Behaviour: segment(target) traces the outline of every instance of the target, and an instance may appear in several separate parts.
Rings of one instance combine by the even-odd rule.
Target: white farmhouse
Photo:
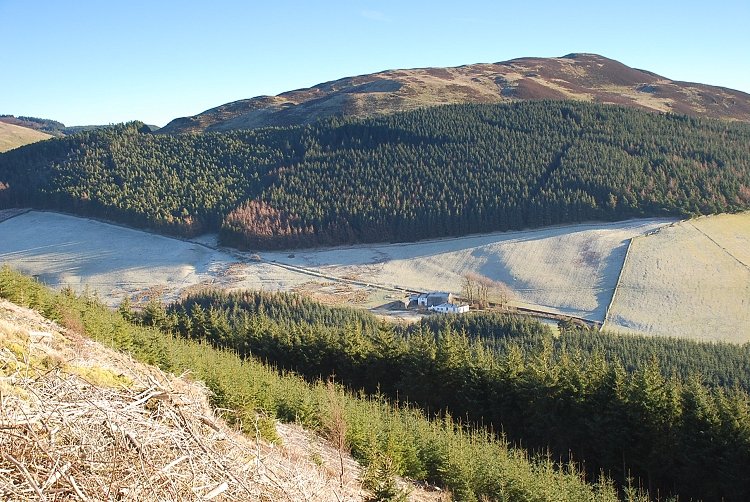
[[[428,293],[414,294],[410,295],[410,302],[415,302],[418,307],[426,307],[428,308],[446,303],[451,303],[453,299],[453,294],[446,292],[430,292]]]
[[[441,304],[428,307],[429,310],[440,313],[449,313],[456,314],[465,313],[469,311],[469,305],[460,305],[446,302]]]

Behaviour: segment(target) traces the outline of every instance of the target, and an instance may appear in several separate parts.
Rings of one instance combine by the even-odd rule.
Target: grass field
[[[720,215],[681,222],[661,229],[652,235],[634,238],[613,303],[604,327],[617,331],[673,336],[744,343],[750,341],[750,212],[736,215]]]
[[[549,311],[602,321],[620,271],[629,239],[655,230],[670,221],[653,219],[621,222],[569,225],[536,230],[498,233],[404,244],[382,245],[316,250],[295,253],[293,258],[284,253],[265,253],[264,258],[322,271],[327,274],[369,282],[425,291],[440,290],[461,294],[465,274],[476,274],[505,285],[512,291],[512,302],[520,306],[540,307]]]
[[[154,297],[169,301],[192,288],[209,287],[228,288],[232,286],[271,290],[288,289],[301,282],[307,280],[306,276],[285,272],[266,264],[248,263],[240,280],[236,275],[238,259],[227,253],[217,251],[196,243],[184,241],[82,218],[53,213],[31,211],[0,222],[0,263],[5,263],[54,287],[69,286],[80,292],[88,288],[109,305],[117,305],[126,296],[137,302]]]
[[[465,273],[476,274],[508,286],[516,304],[602,321],[621,267],[627,243],[631,237],[650,232],[670,222],[663,220],[637,220],[624,222],[571,225],[530,231],[498,233],[404,244],[362,246],[263,254],[261,263],[247,255],[219,251],[194,242],[183,241],[90,220],[52,213],[31,211],[0,222],[0,234],[13,237],[0,240],[0,260],[53,286],[69,285],[79,290],[89,287],[100,294],[110,304],[116,304],[126,295],[135,300],[156,296],[169,300],[192,288],[210,286],[231,289],[299,290],[328,300],[372,306],[384,303],[388,296],[366,284],[425,291],[441,289],[461,294]],[[337,282],[337,278],[360,281],[360,285]]]
[[[52,136],[39,131],[6,123],[0,122],[0,153],[28,144],[51,138]]]

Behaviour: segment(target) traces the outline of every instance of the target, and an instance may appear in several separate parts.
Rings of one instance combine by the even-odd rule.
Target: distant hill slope
[[[364,117],[437,105],[460,103],[494,103],[544,99],[565,99],[624,105],[647,110],[743,121],[750,121],[750,95],[739,91],[708,85],[675,81],[650,72],[629,67],[617,61],[593,54],[572,54],[559,58],[523,58],[491,64],[474,64],[448,68],[427,68],[392,70],[346,78],[272,96],[260,96],[221,105],[194,116],[175,119],[161,129],[161,133],[175,133],[230,130],[309,123],[322,118],[334,116]]]
[[[53,120],[26,116],[0,115],[0,123],[8,124],[22,127],[46,133],[47,134],[55,136],[59,136],[66,135],[64,131],[66,127],[63,123]]]
[[[710,214],[750,209],[750,124],[656,114],[618,106],[562,101],[545,101],[495,105],[450,105],[365,119],[330,119],[311,125],[192,135],[153,135],[138,122],[31,145],[0,155],[0,207],[48,208],[98,216],[184,235],[220,230],[224,244],[251,249],[275,249],[363,242],[403,241],[594,220],[614,220],[645,216]]]
[[[24,145],[51,138],[52,136],[48,134],[32,129],[0,122],[0,152],[4,152]]]
[[[95,125],[67,126],[60,122],[54,120],[34,117],[7,115],[0,115],[0,125],[5,124],[17,126],[44,133],[48,136],[60,137],[75,134],[81,132],[90,131],[104,128],[111,127],[111,124],[105,125]],[[149,125],[150,131],[155,131],[160,128],[157,126]]]

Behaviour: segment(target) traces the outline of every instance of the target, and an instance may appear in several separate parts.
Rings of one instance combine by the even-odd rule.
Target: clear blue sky
[[[0,0],[0,35],[6,49],[0,52],[0,112],[57,119],[67,125],[104,124],[136,119],[161,126],[175,117],[190,115],[230,101],[299,88],[343,77],[387,69],[492,62],[527,56],[560,56],[573,52],[593,52],[673,79],[702,82],[750,92],[750,0],[614,1],[599,0],[583,2],[438,0],[426,2],[357,0],[341,1],[267,0],[260,2],[225,0],[186,1],[156,0]]]

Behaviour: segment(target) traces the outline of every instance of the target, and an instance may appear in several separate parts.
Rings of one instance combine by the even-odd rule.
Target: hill
[[[595,220],[614,220],[646,216],[688,216],[750,209],[750,124],[649,113],[623,107],[576,102],[544,101],[497,105],[449,105],[367,119],[333,119],[312,125],[193,135],[153,135],[144,124],[132,123],[32,145],[0,155],[0,206],[48,208],[96,216],[182,235],[221,230],[223,244],[250,249],[277,249],[362,242],[404,241]]]
[[[260,96],[221,105],[194,116],[174,119],[159,132],[171,134],[190,132],[225,131],[270,126],[283,126],[309,123],[332,116],[365,117],[431,106],[460,103],[499,103],[542,99],[573,100],[623,105],[645,110],[733,120],[750,121],[750,95],[739,91],[702,84],[674,81],[651,72],[632,68],[617,61],[593,54],[572,54],[558,58],[523,58],[489,64],[474,64],[448,68],[427,68],[392,70],[341,79],[272,96]]]
[[[0,123],[10,124],[42,132],[54,136],[60,136],[64,135],[65,124],[54,120],[26,116],[0,115]]]
[[[153,301],[138,313],[122,304],[116,313],[102,307],[93,296],[78,297],[68,290],[56,294],[4,267],[0,269],[0,296],[38,310],[65,325],[67,337],[58,338],[59,328],[44,320],[18,330],[22,309],[0,302],[0,333],[0,373],[3,453],[0,467],[13,481],[3,486],[22,499],[44,490],[55,500],[80,488],[117,493],[125,500],[149,498],[150,490],[164,488],[159,499],[193,499],[226,485],[227,499],[235,500],[269,476],[285,473],[273,468],[274,453],[245,449],[246,442],[222,425],[201,400],[206,393],[160,371],[202,379],[211,392],[210,401],[234,426],[256,438],[275,438],[274,418],[298,423],[338,441],[332,466],[340,481],[342,453],[348,451],[364,465],[369,487],[382,493],[389,487],[378,484],[400,474],[450,487],[454,500],[618,501],[615,482],[623,489],[622,500],[647,501],[635,486],[647,486],[654,500],[746,500],[750,489],[746,474],[750,459],[747,346],[707,344],[649,337],[622,337],[561,325],[559,335],[535,322],[504,314],[439,316],[416,325],[383,325],[367,313],[325,306],[288,294],[243,291],[230,294],[206,291],[166,307]],[[331,466],[324,452],[313,446],[296,459]],[[88,337],[129,354],[123,357],[88,341]],[[132,358],[161,367],[142,371]],[[301,499],[274,483],[290,501]],[[172,497],[174,488],[196,490]],[[511,448],[506,437],[527,449]],[[417,406],[430,409],[428,421]],[[302,490],[295,470],[295,490]],[[499,440],[492,430],[504,432]]]
[[[361,484],[373,491],[370,500],[402,500],[398,475],[450,488],[449,500],[471,501],[486,500],[592,501],[611,502],[622,500],[609,478],[600,473],[586,479],[576,463],[557,464],[550,455],[532,456],[482,427],[474,427],[447,414],[431,419],[412,404],[390,402],[381,394],[368,397],[320,376],[328,375],[333,366],[309,381],[234,350],[223,350],[199,335],[193,341],[161,328],[162,322],[176,317],[154,302],[139,314],[122,305],[117,313],[106,309],[91,296],[78,297],[69,291],[54,293],[4,267],[0,269],[0,296],[60,320],[76,337],[61,344],[72,361],[53,353],[31,358],[31,351],[56,340],[47,322],[19,334],[12,327],[9,338],[0,330],[0,342],[10,341],[0,349],[1,414],[9,416],[0,429],[2,473],[12,499],[42,498],[41,491],[51,500],[68,500],[77,487],[95,490],[92,499],[146,500],[210,500],[218,489],[220,500],[358,500],[340,495],[349,478],[347,451],[365,466]],[[254,438],[279,439],[274,419],[299,424],[334,441],[333,461],[318,444],[302,447],[294,465],[275,464],[275,451],[267,452],[261,446],[250,452],[205,407],[192,405],[190,390],[156,370],[139,377],[133,359],[203,382],[211,392],[210,403],[240,431]],[[317,327],[314,332],[329,331],[335,325],[355,327],[363,317],[355,312],[328,309],[292,296],[267,297],[273,307],[265,315],[270,324],[254,316],[244,317],[255,327],[273,329],[277,322],[293,327],[296,319],[310,319]],[[103,370],[85,367],[85,361],[99,346],[87,343],[87,336],[127,354],[112,356],[126,365],[122,370],[112,362]],[[306,483],[308,461],[336,475],[328,494]],[[445,499],[440,492],[427,493],[414,487],[409,497],[416,502]],[[644,491],[630,487],[624,499],[634,502],[648,501]],[[437,367],[450,371],[455,357],[440,358]],[[341,356],[365,346],[345,342]],[[327,353],[330,336],[325,335],[316,346]],[[212,331],[223,314],[207,316]],[[523,324],[502,322],[511,330],[523,329]],[[282,435],[282,452],[289,446],[288,436]],[[213,484],[215,474],[223,474],[223,483]],[[248,492],[257,488],[266,489],[258,497]],[[148,495],[164,485],[157,498]],[[52,397],[49,401],[37,399],[35,394]],[[174,486],[194,492],[173,492]],[[367,322],[368,334],[377,324]],[[11,323],[19,317],[11,311]],[[190,307],[194,315],[201,307]]]
[[[274,442],[244,435],[224,422],[210,403],[213,393],[201,382],[171,375],[107,347],[19,305],[0,299],[0,446],[5,454],[0,457],[0,497],[4,500],[25,500],[36,497],[46,500],[233,500],[306,500],[317,502],[332,500],[363,501],[370,495],[362,487],[362,468],[346,453],[341,459],[337,448],[295,424],[275,423]],[[444,500],[440,494],[411,486],[411,500],[423,502]]]
[[[67,126],[60,122],[55,120],[24,116],[0,115],[0,126],[1,128],[4,124],[21,127],[40,132],[46,134],[45,138],[50,136],[59,137],[66,136],[82,132],[95,130],[110,127],[112,125],[97,125]],[[159,127],[150,125],[149,128],[153,131],[157,131]]]
[[[53,136],[28,128],[0,122],[0,153],[28,144],[48,139]]]

